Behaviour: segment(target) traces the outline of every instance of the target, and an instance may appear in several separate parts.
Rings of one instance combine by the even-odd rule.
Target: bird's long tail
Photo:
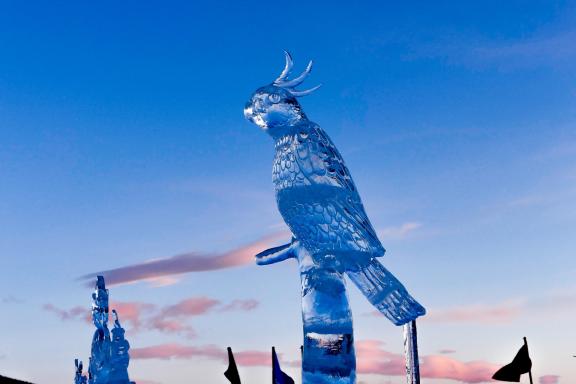
[[[425,308],[416,301],[407,291],[400,281],[379,262],[373,258],[368,265],[360,267],[357,271],[346,271],[349,277],[362,292],[371,303],[385,316],[396,325],[402,325],[409,322],[426,313]]]

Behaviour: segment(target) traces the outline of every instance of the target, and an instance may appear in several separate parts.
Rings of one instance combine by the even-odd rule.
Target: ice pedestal
[[[313,269],[301,274],[302,292],[302,312],[304,336],[302,372],[303,383],[354,383],[356,366],[353,339],[352,317],[345,288],[345,282],[341,273],[322,269],[318,270]]]
[[[318,265],[310,254],[296,243],[294,248],[300,269],[302,293],[302,314],[304,338],[303,347],[302,377],[303,383],[337,383],[346,384],[355,382],[355,372],[356,368],[353,335],[352,315],[347,296],[344,275],[336,269]]]

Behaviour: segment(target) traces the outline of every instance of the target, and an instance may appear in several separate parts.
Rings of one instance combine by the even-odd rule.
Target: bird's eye
[[[281,98],[280,95],[276,94],[272,93],[274,94],[269,94],[268,98],[270,102],[274,103],[274,104],[279,102]]]

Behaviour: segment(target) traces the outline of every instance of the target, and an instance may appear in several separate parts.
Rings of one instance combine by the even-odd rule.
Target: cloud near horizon
[[[510,301],[509,302],[490,305],[486,304],[475,304],[434,309],[430,309],[426,315],[420,319],[420,321],[434,323],[468,323],[491,324],[498,324],[509,323],[519,317],[525,309],[522,301]],[[372,311],[368,315],[380,317],[382,314],[378,311]],[[448,352],[439,352],[443,354]]]
[[[491,324],[507,324],[519,318],[528,318],[533,321],[536,320],[548,320],[552,317],[562,318],[570,308],[576,305],[576,293],[572,289],[567,292],[549,292],[536,297],[510,299],[499,303],[491,304],[480,303],[474,304],[442,308],[432,308],[425,317],[422,317],[421,321],[439,323],[468,323]],[[380,316],[380,312],[374,311],[370,313],[375,316]]]
[[[263,237],[254,242],[221,254],[212,254],[197,252],[192,252],[174,256],[146,261],[118,268],[91,273],[81,276],[79,280],[84,281],[88,286],[92,287],[94,279],[98,275],[104,276],[108,286],[135,283],[146,280],[156,286],[170,284],[177,281],[175,277],[186,273],[211,271],[240,266],[253,263],[256,254],[275,245],[280,239],[290,240],[290,235],[285,231],[280,231]]]
[[[483,361],[478,361],[462,362],[450,357],[439,355],[421,356],[420,367],[421,377],[425,378],[442,379],[450,379],[466,383],[481,383],[491,381],[491,376],[501,366]],[[405,364],[403,355],[389,352],[382,349],[383,342],[376,340],[364,340],[356,343],[356,348],[358,357],[357,362],[357,372],[364,373],[378,374],[392,376],[401,376],[405,375]]]
[[[457,323],[469,322],[480,323],[508,323],[520,316],[523,309],[522,305],[518,302],[509,302],[494,305],[476,304],[464,306],[447,308],[443,309],[430,310],[427,316],[423,317],[421,321],[448,323],[446,322]]]
[[[480,361],[462,362],[450,357],[437,355],[428,355],[421,358],[420,370],[422,378],[449,379],[471,384],[489,382],[493,374],[501,365]],[[356,342],[357,360],[357,373],[362,374],[371,374],[387,376],[405,376],[404,358],[402,354],[393,353],[382,349],[383,342],[375,340],[364,340]],[[213,345],[197,346],[189,346],[176,343],[169,343],[140,348],[132,348],[131,353],[132,359],[159,359],[163,360],[205,358],[227,362],[226,348]],[[250,366],[271,366],[271,357],[269,351],[234,351],[235,360],[239,365]],[[284,361],[285,365],[300,365],[299,361],[288,362]],[[540,384],[549,384],[554,382],[546,382]]]
[[[227,353],[226,349],[214,345],[194,346],[188,346],[176,343],[169,343],[140,348],[132,348],[130,354],[133,359],[158,359],[162,360],[181,359],[189,359],[199,357],[212,359],[227,362]],[[256,351],[233,351],[235,360],[238,365],[251,366],[269,366],[271,363],[271,357],[270,352]]]
[[[539,384],[558,384],[559,382],[559,376],[557,375],[544,375],[539,378]]]

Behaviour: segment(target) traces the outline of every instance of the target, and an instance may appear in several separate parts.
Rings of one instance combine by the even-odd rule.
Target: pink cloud
[[[495,364],[479,361],[462,362],[446,356],[436,355],[421,356],[420,372],[422,377],[434,379],[449,379],[466,383],[479,383],[490,382],[492,374],[501,367]],[[375,340],[365,340],[356,342],[357,360],[357,372],[361,374],[372,374],[390,376],[405,376],[404,358],[403,354],[392,353],[383,349],[383,343]],[[135,359],[182,359],[205,358],[227,362],[227,357],[225,348],[212,345],[202,346],[189,346],[178,344],[162,344],[143,348],[133,348],[130,355]],[[248,366],[271,366],[271,355],[269,351],[234,351],[235,360],[239,365]],[[541,378],[541,384],[557,384],[553,381],[543,382]],[[290,362],[286,365],[299,365],[299,362]],[[545,376],[553,378],[556,376]]]
[[[188,346],[175,343],[170,344],[163,344],[141,348],[132,348],[130,354],[133,359],[160,359],[165,360],[176,359],[207,358],[227,362],[227,354],[226,349],[212,345],[198,346]],[[249,366],[271,366],[271,353],[260,351],[234,351],[235,360],[238,365]]]
[[[139,331],[143,329],[182,335],[188,338],[194,338],[196,333],[193,327],[186,322],[188,317],[201,316],[213,311],[223,312],[238,311],[249,311],[258,307],[259,301],[252,299],[241,300],[237,299],[225,304],[218,300],[206,297],[192,297],[171,305],[160,307],[150,303],[138,302],[112,302],[110,307],[118,312],[120,322],[124,327],[128,323],[131,327],[130,332]],[[89,323],[92,321],[90,308],[79,306],[67,310],[58,308],[51,304],[44,304],[44,310],[51,312],[63,320],[83,320]]]
[[[572,292],[554,292],[535,297],[513,299],[498,303],[488,305],[486,304],[480,304],[466,305],[441,309],[431,309],[427,315],[420,321],[431,322],[454,323],[507,324],[521,317],[540,321],[544,320],[549,321],[550,317],[564,318],[569,309],[576,305],[576,295]],[[380,316],[379,312],[375,311],[370,314],[376,316]]]
[[[288,237],[287,233],[283,231],[262,238],[254,242],[221,254],[209,254],[194,252],[158,259],[151,260],[127,266],[84,275],[79,279],[86,281],[91,288],[96,275],[104,275],[108,286],[146,281],[167,281],[174,282],[174,280],[166,280],[166,278],[192,272],[211,271],[254,263],[254,256],[263,250],[272,246],[279,240]]]
[[[179,320],[173,319],[163,319],[159,317],[150,320],[148,324],[148,329],[152,329],[157,330],[161,332],[168,333],[172,333],[183,334],[188,338],[192,338],[196,337],[196,333],[194,329],[189,325]]]
[[[111,309],[115,309],[118,313],[119,319],[122,325],[126,322],[130,323],[134,330],[138,330],[141,326],[142,318],[144,315],[153,311],[157,308],[155,305],[149,303],[137,302],[113,302],[110,306]]]
[[[405,375],[404,355],[396,354],[383,350],[381,347],[384,343],[374,340],[364,340],[362,341],[357,341],[355,346],[357,353],[357,371],[361,373],[382,374],[396,376]]]
[[[258,307],[259,303],[258,301],[253,299],[248,299],[250,300],[234,300],[220,309],[220,311],[250,311],[255,309]]]
[[[110,305],[110,309],[115,309],[118,313],[121,324],[130,323],[135,331],[140,328],[142,315],[155,309],[153,304],[137,302],[114,302]],[[63,320],[83,320],[90,323],[92,320],[90,307],[86,306],[76,306],[69,309],[68,310],[59,308],[51,304],[43,304],[43,309],[54,314]],[[111,317],[109,321],[113,321]]]
[[[187,346],[175,343],[164,344],[140,348],[132,348],[130,352],[132,359],[161,359],[165,360],[174,359],[189,359],[195,357],[205,357],[215,359],[223,359],[227,356],[225,350],[214,345],[200,346]]]
[[[42,306],[44,310],[55,314],[62,320],[72,320],[81,319],[86,317],[86,313],[90,311],[88,307],[78,306],[72,308],[68,310],[64,310],[57,307],[51,304],[46,304]]]
[[[208,312],[214,308],[220,305],[220,301],[213,299],[205,297],[194,297],[179,302],[179,303],[165,307],[163,309],[160,316],[168,317],[187,316],[196,316],[204,314]]]
[[[539,378],[539,384],[557,384],[559,379],[559,376],[555,375],[544,375]]]
[[[433,355],[423,357],[421,368],[421,376],[429,378],[442,378],[451,379],[468,383],[479,383],[491,381],[492,376],[500,366],[488,362],[480,361],[462,362],[446,356]]]
[[[247,311],[252,310],[258,306],[259,302],[253,299],[245,300],[234,300],[224,306],[219,300],[205,297],[193,297],[179,302],[175,304],[164,307],[147,322],[147,328],[166,333],[174,333],[183,334],[189,338],[195,337],[196,333],[190,325],[186,324],[184,318],[203,315],[217,309],[221,312],[228,311]]]
[[[491,376],[501,366],[482,361],[462,362],[446,356],[437,355],[421,356],[420,372],[422,377],[428,378],[445,379],[450,379],[468,383],[479,383],[491,381]],[[405,376],[404,357],[402,354],[397,354],[386,351],[381,348],[384,343],[374,340],[365,340],[356,342],[357,356],[357,371],[360,373],[378,374],[392,376]]]
[[[241,351],[237,352],[234,352],[235,361],[240,365],[247,366],[271,366],[272,361],[271,356],[271,352],[255,351]],[[281,356],[279,353],[279,359]]]
[[[520,316],[524,308],[517,302],[510,302],[493,305],[484,305],[480,304],[442,309],[430,310],[427,316],[423,317],[421,321],[438,322],[444,322],[461,323],[465,322],[486,323],[508,323]]]
[[[242,300],[236,299],[227,304],[223,304],[218,300],[206,297],[194,297],[181,301],[176,304],[164,307],[159,315],[162,317],[175,317],[196,316],[205,314],[214,310],[217,310],[221,312],[234,311],[251,311],[258,307],[259,303],[257,300],[251,299]]]
[[[130,350],[130,354],[133,359],[160,359],[164,360],[175,359],[188,359],[194,357],[205,357],[221,359],[225,356],[225,351],[222,351],[222,349],[212,345],[198,347],[192,346],[186,346],[179,344],[173,343],[171,344],[164,344],[140,348],[133,348]]]

